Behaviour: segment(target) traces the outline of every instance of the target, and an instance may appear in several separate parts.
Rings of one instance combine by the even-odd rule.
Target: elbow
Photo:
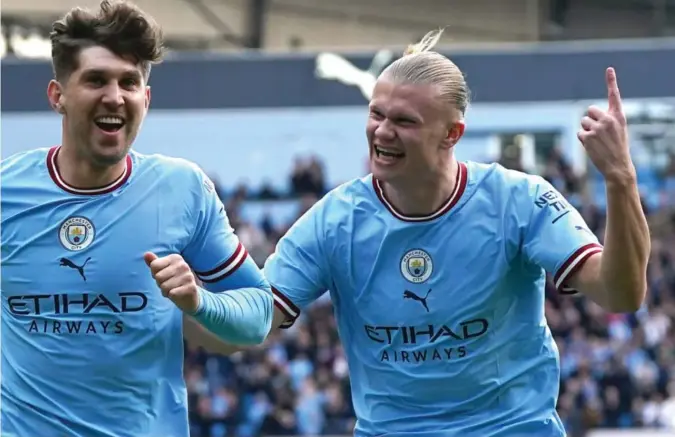
[[[272,324],[271,309],[264,319],[264,324],[253,320],[249,327],[245,331],[247,334],[242,338],[240,343],[245,346],[258,346],[263,344],[266,340],[271,330]]]
[[[642,306],[646,297],[647,287],[646,283],[638,284],[626,287],[625,286],[618,290],[613,299],[609,299],[609,306],[605,309],[615,313],[636,313]]]
[[[244,325],[240,325],[233,329],[224,329],[221,327],[214,332],[220,340],[229,344],[239,347],[255,347],[263,344],[267,338],[269,329],[265,329],[259,325],[252,323]]]
[[[631,302],[627,303],[622,302],[622,303],[613,304],[608,306],[607,310],[612,313],[619,314],[628,314],[637,312],[640,308],[642,304],[636,304]]]
[[[246,342],[246,346],[258,346],[263,344],[266,340],[272,328],[274,309],[274,302],[271,292],[266,292],[264,289],[260,291],[263,298],[262,313],[262,323],[260,323],[259,318],[253,319],[248,330],[249,335],[247,335]]]
[[[224,332],[221,328],[219,331],[214,332],[221,341],[235,346],[239,348],[261,346],[267,338],[268,330],[261,329],[261,326],[252,325],[248,326],[240,326],[235,332],[228,330]]]
[[[263,344],[266,340],[269,333],[269,326],[266,328],[256,327],[252,329],[250,334],[244,341],[243,345],[248,346],[259,346]]]

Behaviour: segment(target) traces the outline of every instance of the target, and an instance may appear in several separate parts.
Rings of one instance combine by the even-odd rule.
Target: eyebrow
[[[82,72],[82,76],[94,76],[98,75],[103,76],[107,76],[111,74],[110,70],[108,70],[97,68],[93,68],[91,69],[87,69]],[[126,70],[122,72],[123,76],[133,77],[137,78],[141,78],[142,76],[140,72],[136,70]]]
[[[393,110],[393,114],[394,118],[398,118],[407,119],[417,122],[422,122],[423,118],[420,115],[406,112],[397,108]],[[376,104],[369,104],[369,110],[378,112],[383,113],[382,109]]]

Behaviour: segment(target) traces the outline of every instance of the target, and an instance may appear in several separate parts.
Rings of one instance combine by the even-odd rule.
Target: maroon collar
[[[373,177],[372,179],[373,185],[376,195],[390,213],[397,218],[403,221],[412,222],[423,222],[430,221],[442,216],[447,213],[457,204],[465,190],[467,184],[468,174],[468,170],[465,164],[460,162],[454,189],[452,193],[446,201],[433,213],[426,215],[406,215],[397,210],[393,205],[386,197],[384,190],[380,181]]]
[[[109,184],[101,187],[91,188],[78,188],[67,184],[61,176],[57,163],[57,157],[61,147],[55,146],[48,151],[46,164],[49,174],[56,185],[63,190],[71,194],[84,195],[97,195],[106,194],[114,191],[126,183],[130,176],[132,171],[132,160],[130,155],[127,155],[125,168],[122,174],[115,180]]]

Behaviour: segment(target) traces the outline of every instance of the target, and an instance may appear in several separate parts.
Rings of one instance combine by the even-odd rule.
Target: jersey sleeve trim
[[[196,276],[204,283],[213,283],[221,281],[234,273],[244,262],[247,258],[248,254],[242,243],[239,242],[233,254],[224,262],[213,269],[205,272],[195,272]]]
[[[564,294],[575,294],[579,291],[566,285],[566,281],[583,266],[584,263],[594,254],[602,252],[603,248],[600,244],[594,243],[590,243],[578,248],[562,265],[554,276],[554,284],[559,293]]]
[[[286,316],[286,318],[279,327],[282,329],[287,329],[291,327],[295,322],[299,316],[301,311],[290,299],[273,286],[271,288],[273,293],[274,303],[277,308]]]

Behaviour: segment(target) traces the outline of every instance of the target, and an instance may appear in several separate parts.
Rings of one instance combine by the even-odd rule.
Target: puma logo
[[[423,305],[427,312],[429,312],[429,309],[427,303],[427,299],[431,291],[431,289],[429,289],[425,297],[423,298],[419,296],[413,292],[408,290],[405,290],[403,296],[404,299],[411,299],[417,301],[418,301]]]
[[[84,268],[89,261],[90,261],[91,257],[88,257],[82,265],[83,266],[79,266],[74,263],[70,260],[66,258],[61,258],[60,261],[60,266],[64,266],[77,270],[85,282],[87,281],[84,271]]]
[[[370,100],[377,78],[387,65],[391,62],[395,55],[391,50],[380,50],[373,59],[370,66],[367,70],[362,70],[343,57],[333,53],[322,53],[317,56],[315,73],[316,77],[326,80],[336,80],[348,86],[354,86],[358,88],[363,96],[368,100]]]

